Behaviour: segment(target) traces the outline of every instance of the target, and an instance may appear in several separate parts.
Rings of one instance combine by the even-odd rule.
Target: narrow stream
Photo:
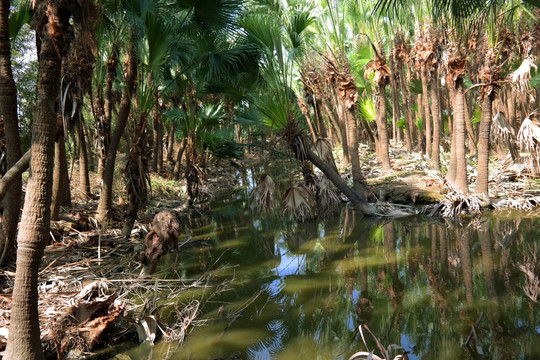
[[[175,262],[174,254],[163,259],[158,269],[159,276],[192,278],[209,271],[214,275],[216,287],[225,280],[228,284],[220,294],[205,300],[199,320],[208,320],[191,329],[183,344],[159,342],[153,347],[143,344],[124,353],[132,359],[347,359],[356,352],[373,350],[376,355],[384,357],[374,340],[374,335],[385,348],[393,344],[400,345],[407,351],[410,359],[540,359],[540,353],[540,263],[540,218],[517,212],[501,212],[464,220],[459,224],[417,216],[394,220],[361,218],[347,207],[331,218],[297,224],[277,217],[267,218],[257,216],[241,191],[215,209],[192,234],[198,245],[182,251],[181,260]],[[171,296],[185,304],[198,297],[211,295],[215,289],[191,289]],[[363,331],[367,349],[358,328],[362,324],[367,325],[373,334]],[[464,345],[475,323],[476,334]]]

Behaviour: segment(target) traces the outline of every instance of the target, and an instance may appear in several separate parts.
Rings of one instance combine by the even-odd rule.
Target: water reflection
[[[163,359],[346,359],[358,350],[365,350],[357,325],[366,324],[384,345],[399,344],[407,350],[411,359],[527,359],[540,357],[539,257],[540,221],[536,218],[521,218],[515,213],[499,213],[481,218],[463,219],[461,224],[438,222],[420,217],[389,221],[362,218],[348,208],[333,218],[299,224],[279,218],[260,218],[253,214],[246,203],[234,202],[216,210],[212,217],[201,219],[192,236],[200,240],[199,246],[183,251],[181,262],[175,268],[173,263],[161,265],[162,275],[191,277],[213,268],[217,285],[222,279],[233,280],[233,289],[207,301],[203,313],[205,325],[193,328],[183,345],[160,343],[151,352],[145,345],[126,353],[133,358]],[[483,317],[469,346],[462,345],[483,312]],[[377,349],[374,339],[367,337],[369,350]]]

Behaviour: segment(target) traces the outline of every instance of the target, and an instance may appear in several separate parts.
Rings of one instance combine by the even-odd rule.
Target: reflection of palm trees
[[[470,238],[471,234],[469,230],[459,227],[456,230],[457,235],[456,235],[459,246],[459,251],[462,269],[462,273],[464,282],[465,290],[465,295],[466,301],[470,304],[474,301],[473,288],[473,276],[471,256],[470,251],[471,251]]]

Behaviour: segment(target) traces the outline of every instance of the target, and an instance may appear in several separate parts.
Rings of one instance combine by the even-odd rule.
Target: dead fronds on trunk
[[[259,179],[257,186],[253,189],[251,194],[254,198],[254,202],[255,206],[259,213],[268,214],[272,212],[274,208],[275,204],[275,184],[271,177],[266,174],[262,174]]]

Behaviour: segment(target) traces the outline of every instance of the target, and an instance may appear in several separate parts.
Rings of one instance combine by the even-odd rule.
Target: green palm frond
[[[269,56],[276,50],[281,48],[281,30],[278,22],[276,18],[268,14],[262,14],[256,13],[254,14],[249,14],[245,16],[240,20],[240,24],[245,30],[251,42],[255,43],[263,49],[268,49]]]
[[[176,5],[185,10],[189,10],[190,18],[190,22],[193,26],[193,28],[199,28],[205,31],[215,31],[219,28],[219,31],[235,31],[235,23],[237,18],[241,12],[243,3],[237,0],[176,0]]]
[[[376,117],[376,111],[375,106],[373,102],[370,98],[364,98],[360,103],[360,104],[358,108],[360,116],[364,119],[370,122],[375,121]]]

